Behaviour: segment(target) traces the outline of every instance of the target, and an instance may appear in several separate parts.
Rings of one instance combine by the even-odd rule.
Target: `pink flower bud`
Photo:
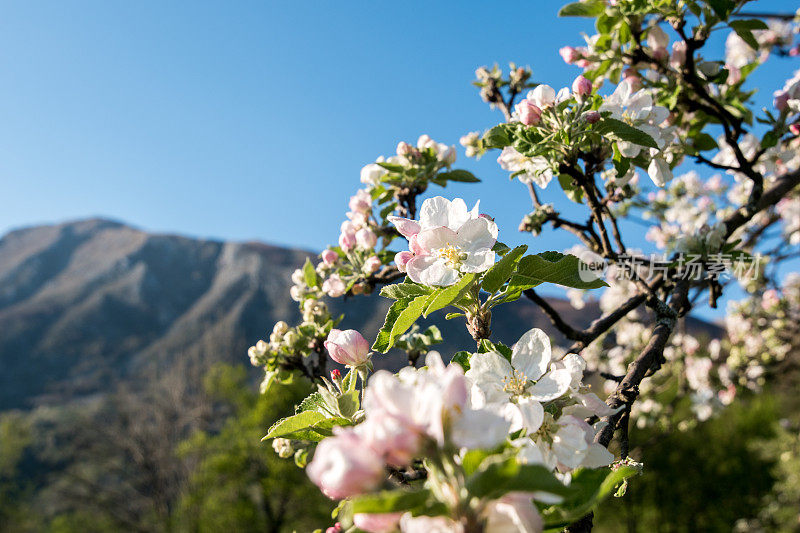
[[[726,82],[729,85],[733,85],[741,81],[741,71],[738,67],[731,65],[726,65],[726,69],[728,70],[728,76]]]
[[[353,516],[353,522],[356,527],[368,533],[390,533],[396,531],[400,519],[403,514],[402,512],[396,512],[394,513],[386,513],[374,514],[358,513]]]
[[[541,115],[541,109],[535,105],[529,100],[526,99],[518,103],[515,107],[515,109],[519,117],[519,121],[528,126],[536,124],[540,121]]]
[[[370,346],[361,334],[355,330],[344,330],[332,329],[324,345],[332,359],[338,363],[349,366],[362,366],[369,358]]]
[[[356,242],[356,235],[351,232],[342,232],[339,237],[339,244],[342,250],[346,252],[350,250],[355,246]]]
[[[382,266],[382,262],[377,256],[373,255],[366,260],[363,266],[364,273],[371,274],[375,272]]]
[[[413,151],[413,147],[405,141],[400,141],[397,146],[396,152],[398,156],[407,156]]]
[[[400,272],[406,272],[406,265],[414,256],[413,252],[407,251],[401,251],[395,255],[394,260],[397,267]]]
[[[330,374],[331,380],[335,382],[338,382],[342,377],[341,372],[337,369],[333,369]]]
[[[348,204],[351,211],[360,213],[364,213],[370,211],[371,207],[371,198],[369,194],[364,191],[358,191],[360,192],[351,197]]]
[[[344,295],[346,291],[346,286],[338,274],[333,274],[323,282],[322,287],[323,292],[329,296],[334,298],[339,297]]]
[[[789,56],[795,57],[796,56],[800,55],[800,45],[793,47],[789,50]]]
[[[595,111],[589,111],[585,113],[584,113],[583,117],[586,122],[590,124],[593,124],[598,122],[601,118],[601,116],[599,112]]]
[[[384,476],[384,463],[378,456],[365,448],[361,440],[352,429],[342,429],[334,428],[335,436],[323,439],[318,445],[312,461],[308,464],[306,471],[309,477],[321,490],[325,495],[332,499],[341,499],[372,490],[380,484]]]
[[[560,48],[559,53],[563,60],[568,64],[572,64],[576,62],[580,57],[580,53],[576,48],[568,46]]]
[[[591,94],[593,87],[591,81],[580,74],[574,81],[572,85],[572,92],[582,97]]]
[[[334,264],[338,261],[339,257],[337,253],[333,250],[327,249],[321,253],[321,257],[323,261],[326,265],[330,266]]]
[[[796,122],[795,124],[791,124],[789,127],[790,131],[795,135],[800,135],[800,124],[799,126]]]
[[[377,237],[375,233],[371,230],[367,228],[362,228],[355,234],[356,244],[360,247],[366,249],[374,248],[377,243]]]

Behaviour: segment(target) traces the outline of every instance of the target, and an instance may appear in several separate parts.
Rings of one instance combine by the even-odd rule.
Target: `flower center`
[[[633,114],[628,110],[624,110],[621,115],[622,121],[632,126],[634,125],[634,119]]]
[[[450,267],[458,267],[464,258],[464,254],[462,254],[458,247],[457,247],[449,243],[447,245],[435,251],[437,256],[444,259]]]
[[[503,390],[513,396],[519,396],[523,395],[528,384],[529,380],[525,374],[518,370],[514,370],[511,376],[502,378]]]

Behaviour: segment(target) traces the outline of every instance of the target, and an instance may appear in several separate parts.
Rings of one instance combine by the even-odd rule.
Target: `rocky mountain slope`
[[[255,243],[225,242],[189,238],[175,235],[151,234],[117,222],[100,218],[14,230],[0,240],[0,410],[55,404],[104,393],[117,384],[172,366],[178,357],[202,366],[217,361],[246,363],[246,348],[267,334],[276,320],[297,320],[296,304],[287,297],[291,273],[311,252]],[[525,329],[536,326],[551,330],[548,320],[529,302],[523,301],[496,309],[493,338],[512,344]],[[336,310],[348,313],[342,327],[353,327],[373,336],[381,324],[389,301],[375,295],[334,302]],[[447,342],[443,350],[470,349],[473,345],[461,322],[439,322]],[[600,313],[592,305],[578,312],[562,300],[552,302],[573,325],[585,325]]]

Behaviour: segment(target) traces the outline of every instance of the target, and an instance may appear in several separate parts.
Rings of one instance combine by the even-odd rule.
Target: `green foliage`
[[[613,140],[630,142],[639,145],[654,148],[658,148],[656,141],[648,134],[619,120],[609,117],[604,117],[595,127],[595,131]]]
[[[493,293],[500,289],[510,277],[520,259],[527,249],[527,245],[523,245],[515,248],[506,254],[492,267],[483,275],[481,287],[485,292]]]
[[[240,369],[220,366],[208,382],[218,396],[235,407],[232,415],[217,433],[199,432],[180,446],[180,456],[197,460],[197,466],[176,508],[174,521],[176,530],[198,532],[237,531],[309,531],[329,523],[332,505],[308,480],[304,472],[291,461],[279,458],[267,443],[259,442],[265,427],[302,399],[308,387],[299,384],[277,388],[268,395],[259,395],[248,386]]]
[[[763,496],[768,492],[774,481],[772,470],[774,462],[753,450],[765,439],[774,439],[777,423],[776,405],[770,398],[762,397],[757,401],[732,405],[718,416],[686,431],[634,430],[631,436],[631,443],[643,446],[633,452],[645,460],[643,474],[630,480],[626,496],[621,499],[611,499],[595,513],[596,532],[616,532],[627,526],[630,532],[669,531],[673,532],[716,531],[731,531],[736,520],[756,516]]]

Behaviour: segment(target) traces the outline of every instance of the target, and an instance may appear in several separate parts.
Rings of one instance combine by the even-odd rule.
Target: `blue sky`
[[[453,145],[463,133],[493,126],[501,117],[482,103],[470,83],[476,66],[513,60],[532,67],[535,79],[557,87],[569,84],[580,71],[563,63],[556,52],[563,44],[582,44],[579,32],[591,30],[586,19],[556,19],[559,2],[504,2],[502,9],[487,8],[487,2],[292,2],[98,1],[5,2],[0,24],[0,167],[3,207],[0,211],[0,233],[20,226],[92,216],[108,216],[150,230],[235,240],[255,239],[318,250],[336,239],[349,195],[357,189],[359,168],[382,154],[391,154],[399,140],[415,141],[422,132]],[[496,215],[505,243],[528,242],[535,249],[565,249],[564,236],[548,234],[535,241],[515,231],[520,217],[529,210],[528,194],[488,157],[479,162],[465,159],[459,146],[459,165],[474,171],[485,183],[450,187],[442,194],[482,201],[482,211]],[[789,60],[780,60],[753,79],[762,90],[760,102],[767,106],[771,92],[796,68]],[[793,11],[796,2],[760,0],[751,9]],[[561,202],[560,190],[547,190],[547,196]]]

